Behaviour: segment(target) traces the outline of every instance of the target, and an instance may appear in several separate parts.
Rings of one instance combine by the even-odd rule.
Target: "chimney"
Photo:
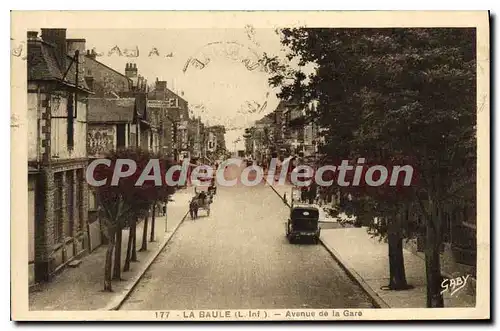
[[[161,91],[165,91],[167,88],[167,81],[160,81],[157,79],[155,86],[155,90]]]
[[[85,52],[86,40],[84,39],[67,39],[66,43],[68,55],[72,57],[74,56],[76,50],[78,50],[79,54],[78,63],[79,61],[79,86],[84,81],[85,67]]]
[[[28,31],[27,34],[27,39],[30,40],[38,40],[38,32],[36,31]]]
[[[137,65],[132,63],[128,63],[126,64],[125,73],[126,77],[130,78],[134,78],[137,77],[138,70],[137,69]]]
[[[66,29],[41,28],[41,38],[46,42],[51,44],[55,47],[55,51],[58,63],[63,70],[66,70],[67,66],[67,60]]]
[[[90,50],[87,50],[86,53],[86,57],[94,60],[96,59],[96,56],[97,54],[94,49]]]

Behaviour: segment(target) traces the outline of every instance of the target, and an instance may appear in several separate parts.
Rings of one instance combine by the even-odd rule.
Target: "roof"
[[[298,204],[294,204],[292,208],[291,206],[291,210],[295,210],[297,209],[301,210],[314,211],[319,212],[319,209],[315,207],[313,207],[309,205],[304,204],[300,204],[296,203]]]
[[[76,70],[74,63],[70,68],[63,82],[63,77],[71,63],[72,57],[67,56],[68,61],[65,68],[62,68],[57,59],[54,46],[41,40],[28,40],[28,80],[53,80],[60,81],[68,85],[75,86]],[[78,86],[82,89],[89,91],[89,89],[84,79],[83,74],[79,78],[79,82]]]
[[[88,123],[101,123],[105,122],[114,123],[118,122],[127,123],[132,122],[134,118],[135,104],[135,98],[108,99],[100,98],[88,98]]]
[[[92,61],[108,70],[112,71],[117,74],[124,77],[125,78],[130,81],[132,80],[124,74],[113,68],[101,62],[96,59],[89,56],[85,55],[85,61]]]
[[[273,117],[274,114],[272,113],[270,114],[269,114],[260,119],[255,122],[256,125],[268,124],[272,124],[274,122]]]
[[[164,100],[168,98],[175,98],[179,99],[179,108],[181,103],[189,104],[187,103],[189,102],[182,97],[168,88],[164,89],[166,90],[160,90],[152,89],[154,90],[148,92],[148,99],[153,100]]]

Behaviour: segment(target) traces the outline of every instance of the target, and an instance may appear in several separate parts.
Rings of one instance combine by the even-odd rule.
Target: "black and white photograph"
[[[247,321],[477,319],[490,319],[490,56],[488,12],[225,12],[116,12],[12,11],[11,52],[11,149],[12,169],[11,204],[12,272],[12,319],[19,320]]]

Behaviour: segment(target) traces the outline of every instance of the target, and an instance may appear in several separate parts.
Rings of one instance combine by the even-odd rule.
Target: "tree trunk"
[[[148,222],[149,214],[144,220],[143,228],[143,232],[142,241],[141,247],[139,251],[147,251],[147,244],[148,226]]]
[[[133,240],[132,235],[132,224],[130,224],[128,240],[127,246],[126,257],[123,270],[125,272],[130,270],[130,266],[131,252]]]
[[[132,262],[136,262],[140,261],[137,259],[137,244],[136,246],[137,228],[138,219],[139,218],[135,217],[131,228],[131,234],[133,238],[132,242],[131,261]]]
[[[113,275],[113,279],[116,280],[122,280],[121,277],[121,255],[122,235],[122,229],[118,229],[116,233],[115,254],[114,262]]]
[[[397,233],[390,233],[388,236],[389,262],[390,279],[389,288],[392,290],[403,290],[408,288],[405,272],[404,260],[403,251],[403,238]]]
[[[389,285],[381,288],[387,290],[405,290],[413,287],[407,284],[404,261],[403,248],[403,244],[402,223],[401,214],[397,214],[389,219],[381,218],[379,226],[382,226],[378,230],[384,232],[383,227],[385,226],[387,230],[389,266]]]
[[[437,207],[431,199],[429,199],[429,203],[430,219],[427,220],[426,225],[426,239],[425,260],[426,268],[427,290],[427,308],[440,308],[444,307],[444,301],[441,292],[441,285],[442,281],[440,261],[441,235],[440,237],[441,226],[441,222],[437,211]]]
[[[115,244],[115,235],[112,230],[108,230],[108,241],[106,255],[104,273],[104,291],[108,292],[112,292],[112,275],[113,255],[113,251]]]
[[[151,229],[150,238],[150,242],[154,242],[155,240],[155,229],[156,205],[156,201],[153,205],[152,217],[151,222]]]

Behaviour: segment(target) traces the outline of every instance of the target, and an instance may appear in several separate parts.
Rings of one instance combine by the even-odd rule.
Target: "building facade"
[[[195,118],[191,118],[188,123],[188,134],[189,148],[190,154],[192,159],[199,159],[203,157],[204,153],[204,149],[202,148],[204,141],[204,130],[205,128],[202,122],[200,116]]]
[[[147,105],[146,81],[137,72],[137,65],[127,62],[124,74],[96,60],[95,53],[87,51],[85,66],[85,80],[93,92],[92,96],[88,98],[89,107],[88,122],[87,147],[90,160],[103,157],[109,152],[135,146],[152,151],[158,151],[158,126],[154,119],[159,116],[153,112],[148,114]],[[89,223],[89,247],[91,251],[100,246],[104,240],[102,224],[99,213],[98,198],[95,191],[90,188],[89,193],[88,215]]]
[[[85,178],[85,172],[88,160],[86,143],[88,102],[90,91],[84,79],[83,69],[85,44],[85,39],[66,39],[66,29],[42,29],[40,38],[37,31],[28,32],[28,126],[29,138],[28,155],[29,239],[29,285],[50,280],[57,272],[86,252],[88,245],[87,210],[88,198],[88,188]]]
[[[188,135],[189,127],[189,110],[188,102],[174,92],[167,88],[167,81],[161,81],[157,79],[153,90],[148,92],[148,109],[154,109],[158,114],[158,119],[161,133],[158,139],[159,150],[162,154],[172,156],[175,160],[179,160],[182,156],[189,155],[189,139]]]

